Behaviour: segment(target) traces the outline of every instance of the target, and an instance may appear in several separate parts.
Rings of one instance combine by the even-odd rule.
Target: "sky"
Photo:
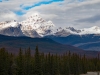
[[[35,13],[39,13],[41,17],[45,19],[46,20],[50,20],[56,25],[54,26],[61,27],[74,27],[78,29],[83,28],[88,28],[94,26],[100,26],[100,0],[0,0],[0,22],[4,21],[13,20],[17,20],[19,22],[24,20],[28,17]]]

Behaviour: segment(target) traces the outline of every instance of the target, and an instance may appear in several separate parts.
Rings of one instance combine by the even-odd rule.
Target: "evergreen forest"
[[[97,57],[93,58],[89,58],[84,55],[82,55],[82,56],[76,53],[71,53],[70,51],[66,53],[60,55],[60,54],[45,53],[39,52],[38,47],[37,45],[34,53],[32,56],[31,49],[29,48],[26,50],[22,50],[20,47],[19,52],[16,56],[16,54],[9,53],[5,48],[1,48],[0,51],[0,75],[76,75],[85,74],[89,71],[100,71],[100,64],[99,53]]]

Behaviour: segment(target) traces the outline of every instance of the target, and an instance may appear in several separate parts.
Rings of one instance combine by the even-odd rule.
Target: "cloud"
[[[79,22],[85,22],[94,23],[100,21],[100,15],[96,15],[91,17],[78,20],[76,21]]]
[[[40,6],[44,4],[50,4],[54,2],[60,2],[65,0],[49,0],[45,1],[47,0],[39,2],[38,2],[30,6],[31,5],[27,6],[21,5],[21,6],[23,9],[28,10],[34,7]]]
[[[8,0],[0,0],[0,2],[6,1],[10,1]]]
[[[5,21],[17,19],[17,18],[16,14],[6,9],[2,9],[4,10],[0,10],[0,19],[1,17],[0,21]]]
[[[0,2],[0,12],[4,12],[3,13],[0,13],[0,17],[2,17],[1,16],[3,17],[2,18],[0,18],[0,19],[0,21],[7,20],[9,16],[6,15],[10,15],[10,18],[14,19],[18,19],[16,20],[21,21],[25,19],[29,16],[33,14],[35,12],[41,13],[40,14],[44,19],[53,21],[54,24],[59,27],[61,26],[64,27],[68,26],[72,26],[76,28],[81,28],[90,27],[94,25],[100,26],[99,25],[100,23],[99,22],[100,16],[97,14],[100,14],[100,0],[59,0],[61,1],[57,0],[20,0],[22,1],[18,0],[11,0],[7,1],[4,1]],[[7,13],[4,13],[5,11]],[[2,16],[3,15],[1,14],[5,15],[3,16]]]

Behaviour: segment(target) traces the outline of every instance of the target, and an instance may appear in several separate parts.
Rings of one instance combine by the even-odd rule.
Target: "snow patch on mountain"
[[[65,27],[67,28],[57,27],[55,26],[52,21],[49,20],[49,21],[44,20],[38,13],[34,13],[33,15],[29,17],[25,20],[21,22],[17,22],[16,20],[10,21],[0,22],[0,34],[12,36],[21,36],[36,37],[42,37],[46,36],[51,35],[57,36],[64,37],[71,35],[81,35],[94,34],[99,35],[100,33],[100,27],[96,26],[90,27],[92,28],[77,29],[76,29],[72,27]]]
[[[100,27],[96,26],[92,26],[94,27],[88,28],[81,29],[81,32],[79,33],[80,35],[91,34],[100,34]]]
[[[20,23],[22,26],[21,29],[23,33],[24,34],[26,35],[26,33],[25,32],[30,32],[30,34],[32,34],[35,31],[39,34],[39,36],[43,37],[45,35],[53,34],[54,32],[53,30],[54,30],[55,25],[52,23],[52,21],[47,21],[43,19],[42,17],[40,17],[40,15],[36,13],[31,16],[29,18],[24,21],[23,21]],[[31,31],[31,32],[30,31]],[[33,31],[33,32],[32,31]],[[31,36],[31,35],[30,36]]]
[[[11,21],[7,21],[3,22],[0,23],[0,30],[10,27],[19,27],[21,25],[15,20]]]

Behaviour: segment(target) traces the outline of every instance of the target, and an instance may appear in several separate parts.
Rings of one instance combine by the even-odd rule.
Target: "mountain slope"
[[[33,15],[29,17],[25,20],[21,22],[17,22],[16,20],[3,22],[0,22],[0,34],[10,36],[26,36],[34,38],[37,37],[44,37],[49,35],[53,35],[59,37],[66,37],[70,35],[80,35],[95,34],[100,34],[100,27],[96,26],[90,27],[92,28],[77,29],[76,29],[72,27],[66,27],[64,28],[60,27],[56,27],[53,23],[52,21],[47,21],[42,18],[38,13],[34,13]]]
[[[11,37],[0,35],[0,47],[4,47],[8,49],[10,51],[15,51],[15,52],[19,50],[20,47],[24,49],[28,48],[29,46],[33,51],[35,48],[37,44],[39,46],[39,50],[45,52],[60,53],[62,53],[71,50],[69,51],[76,52],[80,52],[84,51],[80,49],[72,46],[70,45],[63,45],[52,40],[47,38],[36,38],[22,37]]]
[[[24,36],[21,30],[20,29],[21,25],[17,22],[15,20],[13,21],[8,21],[0,23],[0,34],[10,36]]]
[[[42,18],[38,13],[37,13],[33,14],[33,15],[29,17],[25,20],[21,22],[17,22],[16,20],[10,21],[0,22],[0,34],[10,36],[18,37],[22,36],[34,38],[41,38],[45,37],[50,38],[59,43],[67,45],[66,44],[72,45],[86,50],[99,50],[100,46],[99,48],[100,31],[100,27],[96,26],[94,26],[90,28],[76,29],[72,27],[67,27],[63,28],[61,27],[57,27],[51,22],[53,21],[47,21]]]
[[[34,14],[27,19],[19,23],[22,25],[21,28],[21,29],[24,35],[25,34],[27,36],[33,37],[31,36],[33,36],[32,34],[35,30],[38,34],[38,35],[42,37],[42,36],[50,34],[53,34],[53,29],[55,25],[51,22],[53,21],[47,21],[42,18],[39,14],[36,13]],[[24,32],[30,33],[31,34],[29,35],[28,35]],[[30,31],[31,31],[32,32],[30,32]],[[34,36],[35,36],[35,35],[34,34]]]
[[[48,53],[48,52],[56,54],[54,53],[56,53],[60,54],[65,53],[70,51],[72,54],[73,52],[76,53],[83,55],[84,55],[84,54],[89,57],[96,57],[97,56],[99,52],[97,51],[85,51],[76,47],[74,47],[70,45],[63,45],[52,40],[47,38],[37,38],[23,37],[12,37],[8,36],[0,35],[0,47],[5,47],[9,52],[16,53],[16,55],[19,51],[20,46],[22,49],[23,50],[25,50],[30,47],[31,48],[31,52],[34,53],[34,51],[37,44],[39,48],[40,53],[41,52]]]
[[[100,35],[92,34],[88,35],[90,34],[86,35],[80,35],[82,36],[78,35],[70,35],[66,37],[58,37],[52,36],[48,36],[45,38],[50,38],[57,42],[67,45],[66,44],[72,45],[79,48],[86,50],[99,51],[100,51]]]
[[[55,25],[51,22],[53,21],[47,21],[42,18],[39,14],[36,13],[34,14],[27,19],[21,22],[17,22],[16,20],[3,22],[0,22],[0,34],[10,36],[23,36],[34,37],[32,38],[37,37],[44,37],[42,36],[53,34],[54,32]]]

